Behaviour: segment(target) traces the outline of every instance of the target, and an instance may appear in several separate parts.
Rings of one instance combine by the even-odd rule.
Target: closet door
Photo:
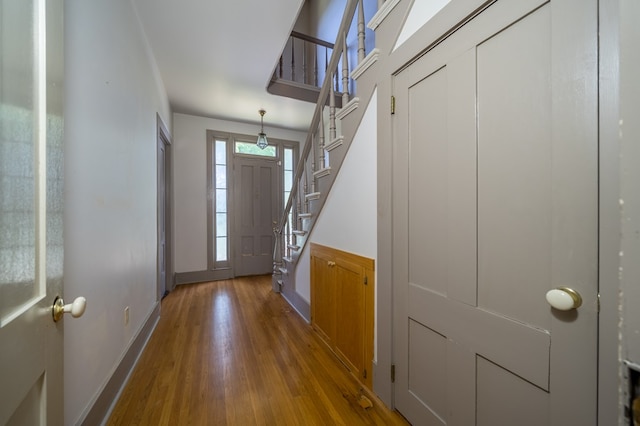
[[[394,119],[393,201],[394,359],[396,366],[395,407],[414,424],[443,425],[594,425],[597,418],[597,190],[598,186],[597,105],[597,4],[596,0],[497,1],[393,78],[396,107]],[[549,306],[545,294],[559,287],[555,294],[568,299],[568,311]],[[573,306],[572,291],[581,296],[581,304]]]

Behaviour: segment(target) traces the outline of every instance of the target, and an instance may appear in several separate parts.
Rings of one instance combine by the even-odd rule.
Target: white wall
[[[377,157],[377,92],[374,92],[368,105],[362,120],[322,210],[308,241],[375,259],[377,258]],[[296,292],[306,300],[310,302],[310,249],[307,243],[296,269]]]
[[[401,32],[395,45],[394,50],[400,46],[420,28],[425,24],[450,2],[450,0],[435,0],[430,2],[417,2],[413,3]]]
[[[221,120],[176,113],[173,118],[174,229],[175,273],[205,271],[207,267],[207,215],[206,130],[212,130],[238,134],[257,135],[260,125]],[[270,137],[301,142],[301,148],[307,133],[265,126],[265,133]]]
[[[169,103],[130,0],[67,0],[65,4],[65,236],[64,297],[69,300],[81,295],[88,299],[86,314],[80,319],[65,318],[64,346],[65,424],[73,424],[82,421],[156,303],[156,112],[170,125]],[[125,327],[123,314],[125,306],[130,306],[130,323]]]

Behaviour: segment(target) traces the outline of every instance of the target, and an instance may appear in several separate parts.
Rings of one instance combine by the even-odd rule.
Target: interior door
[[[495,2],[393,78],[396,113],[394,120],[393,200],[394,360],[396,366],[395,407],[414,424],[441,425],[595,425],[597,417],[597,152],[597,2],[593,0],[502,0]],[[565,311],[552,308],[545,299],[546,292],[557,287],[570,287],[582,296],[582,306]]]
[[[235,276],[266,274],[271,273],[273,268],[273,257],[274,241],[273,230],[274,222],[278,217],[280,195],[278,189],[277,165],[275,161],[258,158],[252,158],[236,156],[234,160],[234,185],[235,213],[234,217],[235,229],[235,257],[234,266]]]
[[[0,0],[0,378],[0,424],[19,425],[63,425],[62,326],[52,320],[52,305],[55,297],[62,293],[63,263],[62,218],[63,192],[62,184],[63,130],[62,91],[63,87],[63,0]]]
[[[158,301],[162,298],[168,290],[166,283],[167,273],[166,268],[167,264],[166,239],[166,212],[168,211],[167,200],[167,166],[166,145],[162,137],[158,137],[158,156],[157,160],[158,174],[158,198],[157,202],[158,228]]]

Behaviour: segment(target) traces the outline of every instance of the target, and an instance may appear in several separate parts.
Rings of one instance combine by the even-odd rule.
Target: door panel
[[[518,424],[594,424],[596,401],[597,194],[596,1],[554,0],[543,5],[525,0],[496,2],[396,76],[393,82],[397,108],[394,123],[393,227],[394,237],[394,357],[396,364],[395,406],[414,424],[487,425]],[[564,285],[576,289],[586,301],[578,310],[567,312],[553,311],[545,301],[546,291]]]
[[[411,319],[409,323],[409,331],[408,370],[412,372],[408,381],[408,388],[413,395],[429,407],[435,423],[446,424],[442,419],[446,419],[446,394],[443,390],[446,385],[446,371],[447,359],[446,355],[447,337]],[[429,380],[422,379],[429,376]]]
[[[273,222],[277,217],[280,198],[278,194],[277,164],[273,161],[240,157],[236,157],[234,161],[235,176],[234,180],[235,206],[236,215],[235,226],[236,251],[234,268],[236,276],[264,274],[272,272],[273,264]]]
[[[538,426],[549,424],[549,394],[543,390],[529,383],[516,375],[484,358],[477,357],[477,426],[509,425]]]
[[[311,258],[311,300],[312,298],[311,308],[312,324],[315,329],[324,336],[325,340],[331,342],[335,342],[335,304],[336,283],[331,269],[328,265],[332,260],[327,257],[323,257],[321,253],[315,253]]]
[[[478,116],[478,238],[479,250],[478,302],[480,307],[516,320],[547,329],[551,326],[544,294],[550,287],[551,280],[552,214],[552,167],[550,59],[550,7],[545,7],[484,42],[477,48]],[[519,288],[517,292],[512,291],[514,284]]]
[[[0,0],[0,378],[0,425],[63,424],[62,325],[53,322],[51,307],[56,296],[62,293],[63,252],[62,229],[63,180],[62,169],[63,147],[63,120],[62,101],[63,73],[62,28],[63,2],[55,0],[10,1]]]
[[[365,367],[364,353],[365,339],[365,287],[363,283],[364,267],[339,258],[335,261],[335,279],[337,287],[336,313],[340,321],[335,326],[335,344],[336,350],[357,377],[362,377],[362,373]]]

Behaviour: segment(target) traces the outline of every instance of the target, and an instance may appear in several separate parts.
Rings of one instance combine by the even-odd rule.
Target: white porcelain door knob
[[[559,310],[566,311],[580,307],[582,303],[582,299],[579,293],[570,288],[564,287],[559,287],[546,292],[546,301],[554,308]]]
[[[86,307],[86,298],[82,297],[78,297],[70,304],[65,305],[63,299],[59,297],[57,297],[52,307],[52,312],[53,318],[55,322],[59,321],[65,313],[71,313],[71,317],[77,318],[83,315],[85,311]]]

